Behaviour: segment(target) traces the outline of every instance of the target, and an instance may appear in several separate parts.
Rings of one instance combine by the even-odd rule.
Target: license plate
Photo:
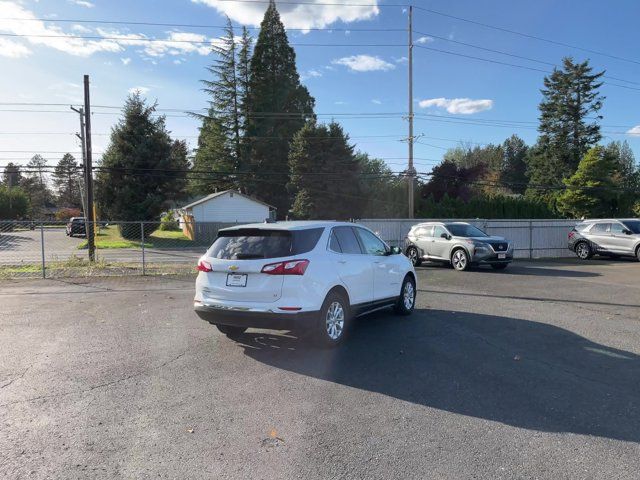
[[[506,254],[504,253],[499,253],[498,255],[498,259],[504,259],[506,258]]]
[[[228,286],[239,287],[246,287],[247,281],[247,274],[228,274],[227,277],[226,285]]]

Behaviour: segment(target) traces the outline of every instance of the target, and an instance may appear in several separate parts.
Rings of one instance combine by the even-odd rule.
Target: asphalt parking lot
[[[623,260],[564,261],[518,262],[502,273],[483,269],[463,273],[436,266],[419,267],[419,293],[415,315],[405,319],[383,311],[358,321],[347,344],[336,350],[318,350],[289,334],[252,330],[235,344],[192,314],[193,278],[181,277],[138,277],[71,280],[29,280],[0,282],[0,478],[335,478],[638,479],[640,455],[640,263]]]

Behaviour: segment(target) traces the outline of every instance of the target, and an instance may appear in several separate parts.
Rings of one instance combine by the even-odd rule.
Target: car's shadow
[[[406,401],[455,413],[499,422],[521,428],[552,432],[568,432],[636,442],[640,442],[640,357],[636,354],[595,343],[574,333],[548,324],[515,318],[436,310],[418,310],[409,318],[383,313],[375,314],[357,321],[350,338],[343,346],[332,350],[318,349],[290,334],[247,332],[238,340],[247,355],[259,362],[300,374],[368,391],[380,393]]]

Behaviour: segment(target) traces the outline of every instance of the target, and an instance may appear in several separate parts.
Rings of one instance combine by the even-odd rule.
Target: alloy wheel
[[[456,270],[464,270],[466,266],[467,262],[467,258],[465,253],[461,250],[457,250],[454,254],[452,259],[453,265]]]
[[[413,265],[416,266],[418,259],[418,253],[416,249],[414,248],[410,248],[408,251],[408,257]]]
[[[415,290],[412,281],[406,281],[403,293],[403,300],[404,306],[406,310],[412,310],[415,300]]]
[[[340,303],[336,301],[332,302],[327,311],[326,318],[326,327],[327,335],[333,340],[338,340],[341,336],[343,332],[345,320],[345,314],[344,309]]]
[[[576,252],[577,256],[581,259],[587,259],[589,255],[589,249],[586,243],[582,242],[578,244],[576,248]]]

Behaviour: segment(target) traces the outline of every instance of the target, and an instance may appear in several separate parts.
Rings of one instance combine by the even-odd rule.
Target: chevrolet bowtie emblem
[[[239,267],[235,265],[228,266],[229,270],[234,271],[238,270]]]

